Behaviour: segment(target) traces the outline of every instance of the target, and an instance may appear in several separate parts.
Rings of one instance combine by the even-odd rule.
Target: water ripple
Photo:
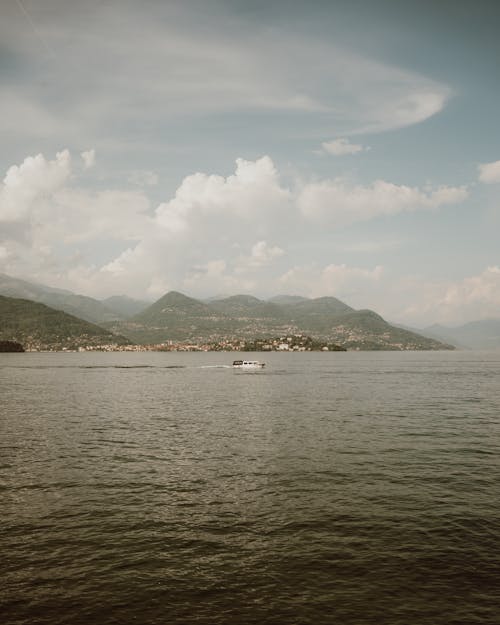
[[[498,461],[500,434],[500,357],[494,354],[266,354],[266,370],[258,375],[233,375],[227,354],[160,354],[28,354],[0,356],[1,409],[0,494],[2,509],[0,614],[8,625],[65,624],[228,624],[456,625],[497,623],[500,568]]]

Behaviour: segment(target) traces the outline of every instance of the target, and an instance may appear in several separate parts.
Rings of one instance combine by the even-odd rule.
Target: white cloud
[[[216,293],[253,292],[257,295],[287,291],[312,296],[332,294],[357,307],[371,307],[386,313],[399,313],[426,290],[421,286],[406,290],[408,282],[399,284],[374,260],[368,267],[324,260],[324,250],[303,255],[311,242],[324,236],[326,223],[331,227],[411,210],[426,210],[462,200],[467,192],[464,188],[442,187],[422,190],[379,181],[367,186],[353,185],[341,180],[324,180],[305,184],[296,178],[286,187],[281,183],[279,173],[268,155],[254,161],[237,159],[234,174],[225,176],[198,172],[183,179],[173,197],[154,209],[144,191],[112,189],[90,191],[78,187],[78,170],[72,171],[70,152],[62,151],[51,161],[40,155],[25,159],[21,165],[10,167],[0,190],[0,214],[3,220],[0,236],[0,271],[98,297],[124,293],[138,297],[158,297],[173,288],[201,298]],[[459,296],[439,285],[433,292],[434,300],[443,301],[443,309],[459,307]],[[378,246],[364,241],[364,253],[378,254]],[[344,254],[347,248],[339,245],[331,253]],[[493,268],[488,275],[490,289],[495,273]],[[461,287],[475,293],[471,282]],[[286,264],[294,259],[295,267]],[[100,181],[100,171],[94,174]],[[415,316],[427,314],[415,311]]]
[[[459,325],[468,321],[489,318],[498,318],[500,307],[500,269],[496,264],[475,275],[452,281],[419,275],[398,275],[396,268],[385,274],[379,290],[373,294],[372,305],[374,309],[381,313],[389,320],[397,321],[418,327],[439,323],[452,326]]]
[[[257,242],[251,246],[250,255],[242,255],[235,259],[233,264],[234,272],[241,279],[244,274],[252,273],[272,264],[274,260],[284,255],[284,250],[278,246],[269,245],[266,241],[262,240]]]
[[[157,276],[159,277],[153,277],[147,284],[146,294],[154,299],[158,299],[159,298],[172,289],[170,283],[163,277]]]
[[[330,264],[324,267],[318,267],[316,263],[310,265],[293,267],[279,278],[279,282],[282,288],[288,292],[299,293],[312,297],[317,297],[328,295],[346,299],[348,304],[352,304],[352,299],[355,294],[363,293],[368,301],[367,291],[371,290],[381,281],[384,271],[382,266],[376,266],[371,269],[347,266],[346,264]]]
[[[108,290],[102,294],[111,293],[115,294],[124,293],[137,297],[150,297],[157,298],[165,294],[168,290],[179,289],[178,273],[173,262],[177,249],[168,248],[152,234],[133,246],[127,249],[110,262],[106,264],[95,273],[94,281]]]
[[[252,162],[237,158],[235,174],[226,177],[199,173],[188,176],[183,180],[172,199],[159,205],[155,212],[152,231],[133,248],[127,250],[106,266],[106,271],[114,274],[118,279],[122,275],[133,275],[133,281],[147,282],[160,271],[173,275],[178,288],[203,290],[205,295],[211,283],[217,292],[245,286],[249,288],[256,283],[249,278],[242,278],[243,273],[260,269],[284,253],[281,248],[269,244],[264,240],[250,242],[256,233],[274,231],[287,215],[292,220],[292,193],[280,185],[278,173],[271,159],[266,156]],[[214,249],[225,256],[223,268],[219,259],[213,260]],[[242,255],[240,250],[251,247],[251,252],[246,256]]]
[[[189,293],[194,292],[200,292],[200,288],[206,294],[214,295],[212,294],[226,291],[232,294],[242,292],[251,292],[257,287],[257,283],[253,279],[236,275],[231,270],[226,261],[222,259],[215,259],[189,269],[182,283],[182,289]]]
[[[302,189],[298,198],[298,205],[303,215],[310,219],[322,221],[326,220],[338,225],[343,225],[355,222],[368,220],[378,216],[389,215],[420,209],[436,208],[443,205],[461,202],[467,197],[468,193],[465,187],[440,187],[436,190],[422,191],[419,188],[393,184],[379,179],[369,186],[353,186],[340,179],[335,179],[306,184]]]
[[[10,167],[0,188],[0,221],[2,225],[0,233],[0,245],[8,252],[0,258],[4,271],[83,292],[90,293],[114,287],[111,281],[99,283],[94,255],[107,257],[117,249],[122,249],[128,240],[141,240],[147,237],[147,231],[154,227],[147,213],[150,208],[149,200],[141,193],[127,191],[107,190],[96,192],[87,191],[72,185],[75,181],[70,153],[65,150],[58,153],[54,160],[47,160],[43,154],[26,158],[20,165]]]
[[[95,151],[96,150],[92,149],[90,150],[81,152],[81,156],[84,164],[84,169],[88,169],[94,166],[95,164]]]
[[[55,160],[48,161],[41,153],[34,157],[27,157],[21,165],[9,168],[0,189],[0,221],[23,223],[23,229],[18,231],[22,240],[31,237],[31,243],[42,245],[47,239],[62,244],[100,238],[131,239],[140,239],[149,225],[145,215],[150,206],[149,201],[142,193],[126,191],[108,190],[93,192],[73,187],[71,183],[73,174],[70,154],[68,150],[57,153]]]
[[[196,6],[189,3],[153,3],[147,12],[133,3],[126,3],[117,21],[116,6],[101,2],[95,11],[73,11],[62,4],[57,11],[45,11],[34,2],[31,10],[40,32],[58,54],[50,63],[50,72],[44,65],[36,42],[22,20],[6,16],[0,23],[0,33],[9,57],[16,58],[15,71],[5,73],[5,85],[0,92],[0,130],[13,140],[52,137],[55,142],[78,145],[87,140],[98,147],[113,145],[121,156],[125,146],[141,144],[153,150],[165,148],[165,127],[170,140],[184,146],[187,138],[196,140],[193,117],[244,113],[249,123],[220,127],[224,140],[238,128],[259,131],[271,128],[280,141],[291,134],[287,125],[282,133],[274,122],[276,111],[298,116],[292,123],[311,138],[327,123],[331,133],[343,135],[368,131],[378,132],[419,123],[442,110],[452,93],[448,86],[406,69],[370,58],[333,44],[330,37],[322,40],[283,25],[277,38],[274,29],[258,28],[240,12],[226,8],[220,13],[214,5],[208,26],[200,23]],[[33,67],[38,68],[40,80],[32,80]],[[249,119],[248,112],[259,114],[258,121]],[[135,123],[143,118],[146,109],[147,123]]]
[[[279,280],[282,292],[291,292],[313,297],[328,295],[335,296],[354,308],[370,308],[376,311],[389,321],[420,327],[436,323],[454,326],[473,320],[499,317],[500,305],[500,267],[496,265],[488,267],[478,274],[454,281],[438,280],[423,276],[399,275],[395,266],[391,269],[377,265],[371,268],[355,267],[344,264],[332,264],[321,267],[316,263],[293,267],[282,275]]]
[[[478,275],[468,277],[447,286],[444,294],[438,302],[436,307],[445,318],[457,318],[457,310],[462,320],[493,317],[498,317],[500,310],[500,266],[490,266]]]
[[[487,184],[500,183],[500,160],[498,161],[478,165],[479,173],[479,180],[482,182]]]
[[[178,235],[189,230],[189,224],[194,220],[219,217],[226,222],[223,228],[228,226],[227,222],[234,220],[250,221],[270,211],[279,211],[286,207],[292,196],[288,190],[280,186],[278,174],[272,161],[267,155],[253,162],[238,158],[235,174],[227,177],[197,173],[184,179],[172,200],[159,206],[156,211],[156,221],[166,234]]]
[[[268,264],[285,253],[284,250],[277,246],[271,246],[265,241],[259,241],[252,246],[250,258],[248,259],[250,267],[261,267]]]
[[[360,129],[359,132],[379,132],[391,129],[401,128],[422,122],[442,111],[451,95],[450,89],[442,85],[420,82],[414,77],[415,82],[412,86],[411,75],[407,75],[406,93],[402,86],[405,81],[401,76],[402,83],[398,85],[395,90],[390,88],[387,94],[375,96],[371,113],[373,120]]]
[[[101,239],[126,241],[142,239],[148,230],[153,227],[153,222],[147,213],[150,208],[150,201],[144,194],[138,191],[105,190],[96,192],[92,192],[69,187],[56,192],[51,199],[51,206],[46,206],[43,212],[48,219],[53,218],[43,227],[54,232],[57,230],[66,243],[88,240],[96,240]]]
[[[0,222],[21,221],[25,219],[33,205],[62,188],[69,178],[71,171],[70,151],[64,150],[56,154],[56,160],[47,161],[42,154],[32,157],[27,157],[20,166],[15,165],[9,168],[0,188]]]
[[[360,152],[365,151],[369,149],[360,144],[354,144],[350,142],[346,137],[337,139],[322,143],[323,150],[329,154],[336,156],[349,155],[353,155]]]

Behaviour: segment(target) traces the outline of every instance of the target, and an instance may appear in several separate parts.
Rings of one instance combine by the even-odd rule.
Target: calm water
[[[500,353],[455,353],[361,353],[267,354],[265,371],[246,373],[219,366],[231,363],[234,354],[0,354],[0,582],[0,623],[5,624],[238,624],[260,624],[419,625],[499,623],[500,607]]]

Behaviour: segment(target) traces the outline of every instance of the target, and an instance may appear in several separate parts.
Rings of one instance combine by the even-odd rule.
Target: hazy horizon
[[[500,145],[496,121],[500,87],[497,77],[499,7],[495,1],[392,3],[387,0],[251,3],[220,0],[181,2],[88,2],[80,5],[56,0],[18,0],[0,7],[2,46],[0,121],[4,146],[0,158],[0,273],[98,298],[121,295],[153,301],[172,289],[202,300],[217,293],[246,293],[265,299],[284,292],[308,297],[335,296],[356,309],[370,308],[394,322],[421,327],[434,323],[450,325],[500,316],[500,260],[497,243],[500,220]]]

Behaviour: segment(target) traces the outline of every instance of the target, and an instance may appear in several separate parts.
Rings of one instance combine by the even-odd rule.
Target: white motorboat
[[[233,368],[249,370],[261,369],[265,367],[265,364],[255,360],[236,360],[232,363]]]

